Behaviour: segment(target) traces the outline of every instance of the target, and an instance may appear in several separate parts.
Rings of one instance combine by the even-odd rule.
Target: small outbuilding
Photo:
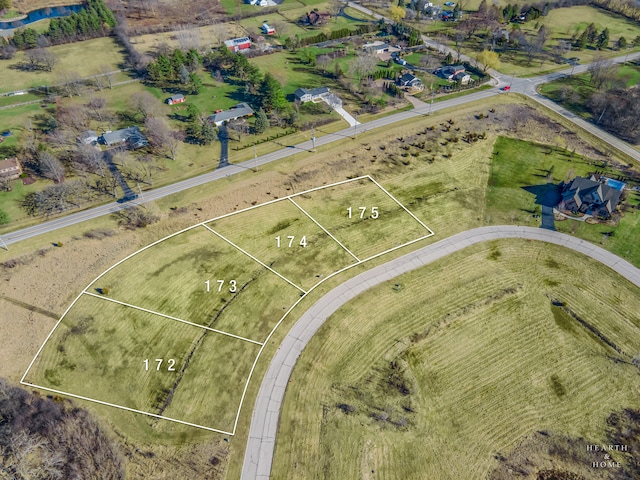
[[[182,103],[186,100],[183,94],[177,94],[168,98],[166,101],[167,104],[172,105],[180,103]]]
[[[233,52],[236,52],[248,49],[251,47],[251,41],[250,37],[246,36],[247,37],[243,37],[227,40],[224,42],[227,49]]]
[[[262,33],[266,35],[270,35],[275,34],[275,28],[271,26],[265,21],[262,25],[261,28]]]

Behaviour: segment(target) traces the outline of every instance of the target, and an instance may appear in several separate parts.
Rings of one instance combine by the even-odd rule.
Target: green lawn
[[[485,216],[485,222],[489,224],[500,224],[539,225],[540,220],[533,217],[541,214],[540,202],[549,187],[547,179],[548,172],[552,171],[550,183],[558,184],[570,176],[586,176],[596,171],[615,177],[621,173],[617,170],[591,161],[553,147],[502,137],[496,141],[488,186]],[[620,220],[620,224],[615,227],[604,225],[591,225],[576,221],[568,220],[556,222],[556,228],[597,244],[602,242],[606,248],[635,264],[640,264],[640,245],[635,240],[639,216],[637,195],[630,194],[630,208]],[[602,235],[613,231],[611,237]]]
[[[477,245],[367,291],[338,310],[314,336],[298,360],[287,388],[279,425],[272,476],[294,480],[314,478],[378,478],[391,479],[490,478],[490,472],[524,440],[538,431],[571,437],[574,444],[564,442],[561,447],[577,454],[557,455],[552,465],[547,450],[533,451],[526,444],[517,451],[529,471],[548,466],[590,476],[590,463],[582,461],[584,438],[594,443],[608,443],[607,416],[624,408],[640,408],[636,385],[637,368],[626,361],[640,351],[640,290],[604,266],[558,246],[520,240],[504,240]],[[617,353],[566,312],[570,311],[618,346],[623,353]],[[565,303],[564,309],[552,306],[551,298]],[[534,463],[533,456],[539,454],[545,463]]]
[[[120,47],[111,36],[84,41],[50,47],[48,48],[57,57],[58,61],[51,72],[38,71],[34,72],[25,72],[18,67],[24,62],[25,55],[23,51],[18,52],[12,60],[0,60],[0,92],[6,92],[54,84],[61,81],[63,72],[74,72],[84,78],[99,73],[101,65],[107,65],[112,70],[122,69],[124,62],[124,55]]]

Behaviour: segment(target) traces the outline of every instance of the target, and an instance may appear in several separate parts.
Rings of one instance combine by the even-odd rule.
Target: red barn
[[[251,40],[248,36],[239,38],[228,40],[224,42],[226,47],[232,52],[236,52],[247,49],[251,48]]]
[[[177,103],[182,103],[186,100],[185,99],[184,95],[181,94],[177,94],[167,99],[166,102],[170,105],[179,104]]]

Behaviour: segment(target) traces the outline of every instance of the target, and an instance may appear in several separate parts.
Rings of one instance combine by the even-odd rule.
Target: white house
[[[301,88],[297,89],[294,93],[295,98],[299,100],[301,103],[305,103],[311,101],[316,103],[323,100],[323,98],[328,96],[330,91],[329,87],[317,87],[319,88],[309,89]]]

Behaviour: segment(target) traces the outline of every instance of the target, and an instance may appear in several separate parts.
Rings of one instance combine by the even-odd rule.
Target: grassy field
[[[203,227],[198,227],[172,237],[137,254],[107,273],[91,285],[90,291],[94,293],[108,289],[108,298],[134,305],[160,313],[261,342],[269,333],[282,316],[284,311],[299,298],[299,291]],[[224,287],[219,291],[218,279],[224,281]]]
[[[302,289],[307,290],[316,284],[325,276],[355,263],[355,259],[289,200],[284,200],[211,222],[207,225],[216,232],[246,251]]]
[[[258,345],[232,338],[85,295],[76,304],[50,339],[51,345],[38,359],[26,380],[38,385],[126,407],[163,415],[217,429],[232,429],[243,388],[246,382],[251,364],[246,359],[256,357]],[[231,369],[212,369],[211,365],[222,364],[226,362],[242,367]],[[164,422],[155,427],[155,421],[150,421],[148,428],[162,429]],[[193,367],[200,373],[194,378],[190,371]],[[163,359],[158,370],[157,358]]]
[[[294,197],[293,200],[348,249],[361,260],[431,234],[428,230],[412,217],[396,202],[370,180],[364,179]]]
[[[501,137],[496,141],[488,186],[485,216],[485,221],[489,224],[500,224],[511,223],[529,225],[538,225],[540,221],[534,217],[541,215],[541,203],[551,184],[556,185],[570,177],[585,176],[598,171],[615,178],[620,172],[613,168],[591,160],[574,156],[567,152],[553,147]],[[636,264],[640,264],[640,246],[635,240],[639,219],[637,194],[630,192],[629,205],[616,228],[609,225],[587,225],[577,221],[565,220],[557,223],[558,230],[570,233],[593,242],[606,244],[606,248]]]
[[[524,438],[536,431],[558,432],[594,443],[606,442],[607,416],[624,407],[638,408],[637,367],[626,362],[640,351],[640,291],[604,267],[559,247],[517,240],[484,243],[398,278],[399,289],[387,284],[378,286],[341,308],[309,343],[296,366],[285,397],[272,473],[273,477],[293,479],[324,478],[440,479],[486,478],[497,464],[496,457],[507,454]],[[571,312],[618,346],[622,353],[618,353],[567,313]],[[578,464],[574,469],[595,479],[589,464]],[[554,307],[551,300],[564,303],[564,307]]]
[[[25,60],[25,53],[21,51],[17,53],[13,59],[0,61],[0,93],[59,83],[62,72],[75,72],[84,78],[99,73],[101,65],[107,65],[112,70],[122,69],[124,65],[124,54],[113,38],[105,37],[85,41],[49,47],[50,51],[57,57],[58,62],[54,67],[52,72],[39,71],[31,72],[24,71],[19,67]]]

